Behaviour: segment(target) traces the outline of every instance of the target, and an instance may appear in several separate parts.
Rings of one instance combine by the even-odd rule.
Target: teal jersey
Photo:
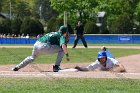
[[[59,32],[51,32],[47,34],[38,39],[39,42],[45,43],[50,42],[51,45],[60,45],[61,47],[62,44],[66,44],[66,38],[63,36],[64,35]]]

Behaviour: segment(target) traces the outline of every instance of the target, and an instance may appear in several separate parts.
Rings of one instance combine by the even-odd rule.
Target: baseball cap
[[[61,26],[59,29],[59,30],[62,34],[68,31],[67,27],[65,26]]]

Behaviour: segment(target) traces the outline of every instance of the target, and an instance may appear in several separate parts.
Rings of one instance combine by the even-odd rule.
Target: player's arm
[[[76,66],[75,69],[78,69],[80,71],[98,71],[96,70],[99,66],[98,62],[97,64],[97,59],[96,61],[89,65],[85,67]]]
[[[66,56],[66,60],[69,61],[70,60],[69,57],[67,46],[66,44],[62,44],[62,48]]]
[[[75,69],[79,70],[80,71],[89,71],[89,69],[85,67],[76,66]]]
[[[126,71],[123,65],[119,63],[120,64],[114,65],[114,67],[109,71],[118,72],[126,72]]]

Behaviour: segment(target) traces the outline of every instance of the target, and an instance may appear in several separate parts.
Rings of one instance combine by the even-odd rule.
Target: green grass
[[[20,48],[15,49],[14,47],[13,49],[7,48],[0,48],[1,53],[0,54],[0,64],[16,64],[20,62],[26,57],[31,55],[32,49]],[[95,49],[87,48],[88,49],[82,48],[84,49],[69,49],[69,53],[71,61],[70,62],[70,63],[74,63],[81,62],[81,63],[86,62],[92,62],[96,60],[98,51],[100,51],[100,49],[99,48]],[[140,53],[140,50],[138,49],[110,49],[110,53],[111,51],[115,56],[117,58],[119,57],[131,55],[138,54]],[[52,54],[54,55],[42,55],[37,58],[34,63],[54,63],[56,59],[57,54]],[[64,57],[62,62],[65,63],[67,63],[65,59],[65,57]]]
[[[88,44],[88,46],[140,46],[140,44]],[[33,46],[33,44],[0,44],[0,46]],[[76,46],[83,46],[83,44],[79,44]],[[73,46],[73,44],[68,44],[68,46]]]
[[[15,78],[9,77],[11,78],[0,77],[0,93],[140,93],[140,80],[122,79],[94,79],[86,78],[88,79],[78,78],[48,78],[46,77],[42,78]],[[1,48],[0,51],[1,51],[0,56],[0,64],[17,64],[21,61],[26,57],[30,55],[31,55],[31,53],[32,49],[19,48],[15,49],[5,48]],[[69,49],[69,54],[71,59],[70,63],[74,63],[81,62],[81,63],[95,61],[95,60],[97,56],[97,52],[101,50],[99,48],[95,49],[87,49],[83,48],[85,49]],[[119,57],[131,55],[140,53],[140,50],[138,49],[110,49],[110,51],[114,54],[116,58]],[[56,54],[52,55],[43,55],[36,59],[35,63],[54,63],[56,58]],[[64,59],[63,60],[63,64],[66,63]]]
[[[51,79],[45,78],[0,78],[0,93],[139,93],[140,91],[140,80],[136,80],[122,79],[79,79],[73,78],[73,79],[55,78]]]

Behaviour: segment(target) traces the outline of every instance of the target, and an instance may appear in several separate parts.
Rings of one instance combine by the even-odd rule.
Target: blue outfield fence
[[[34,44],[36,40],[37,39],[27,38],[29,39],[25,38],[0,38],[0,44]]]
[[[86,41],[88,42],[86,43],[95,44],[140,44],[140,35],[86,35],[84,36]],[[73,35],[71,35],[69,43],[73,43],[75,38],[75,36]],[[82,43],[80,39],[79,42],[80,43]]]
[[[86,41],[88,42],[86,43],[93,44],[140,44],[140,35],[86,35],[84,36]],[[34,44],[37,39],[33,38],[0,38],[0,44]],[[69,43],[72,44],[73,44],[75,37],[75,35],[71,35],[70,38]],[[80,39],[79,42],[80,43],[82,43]]]

